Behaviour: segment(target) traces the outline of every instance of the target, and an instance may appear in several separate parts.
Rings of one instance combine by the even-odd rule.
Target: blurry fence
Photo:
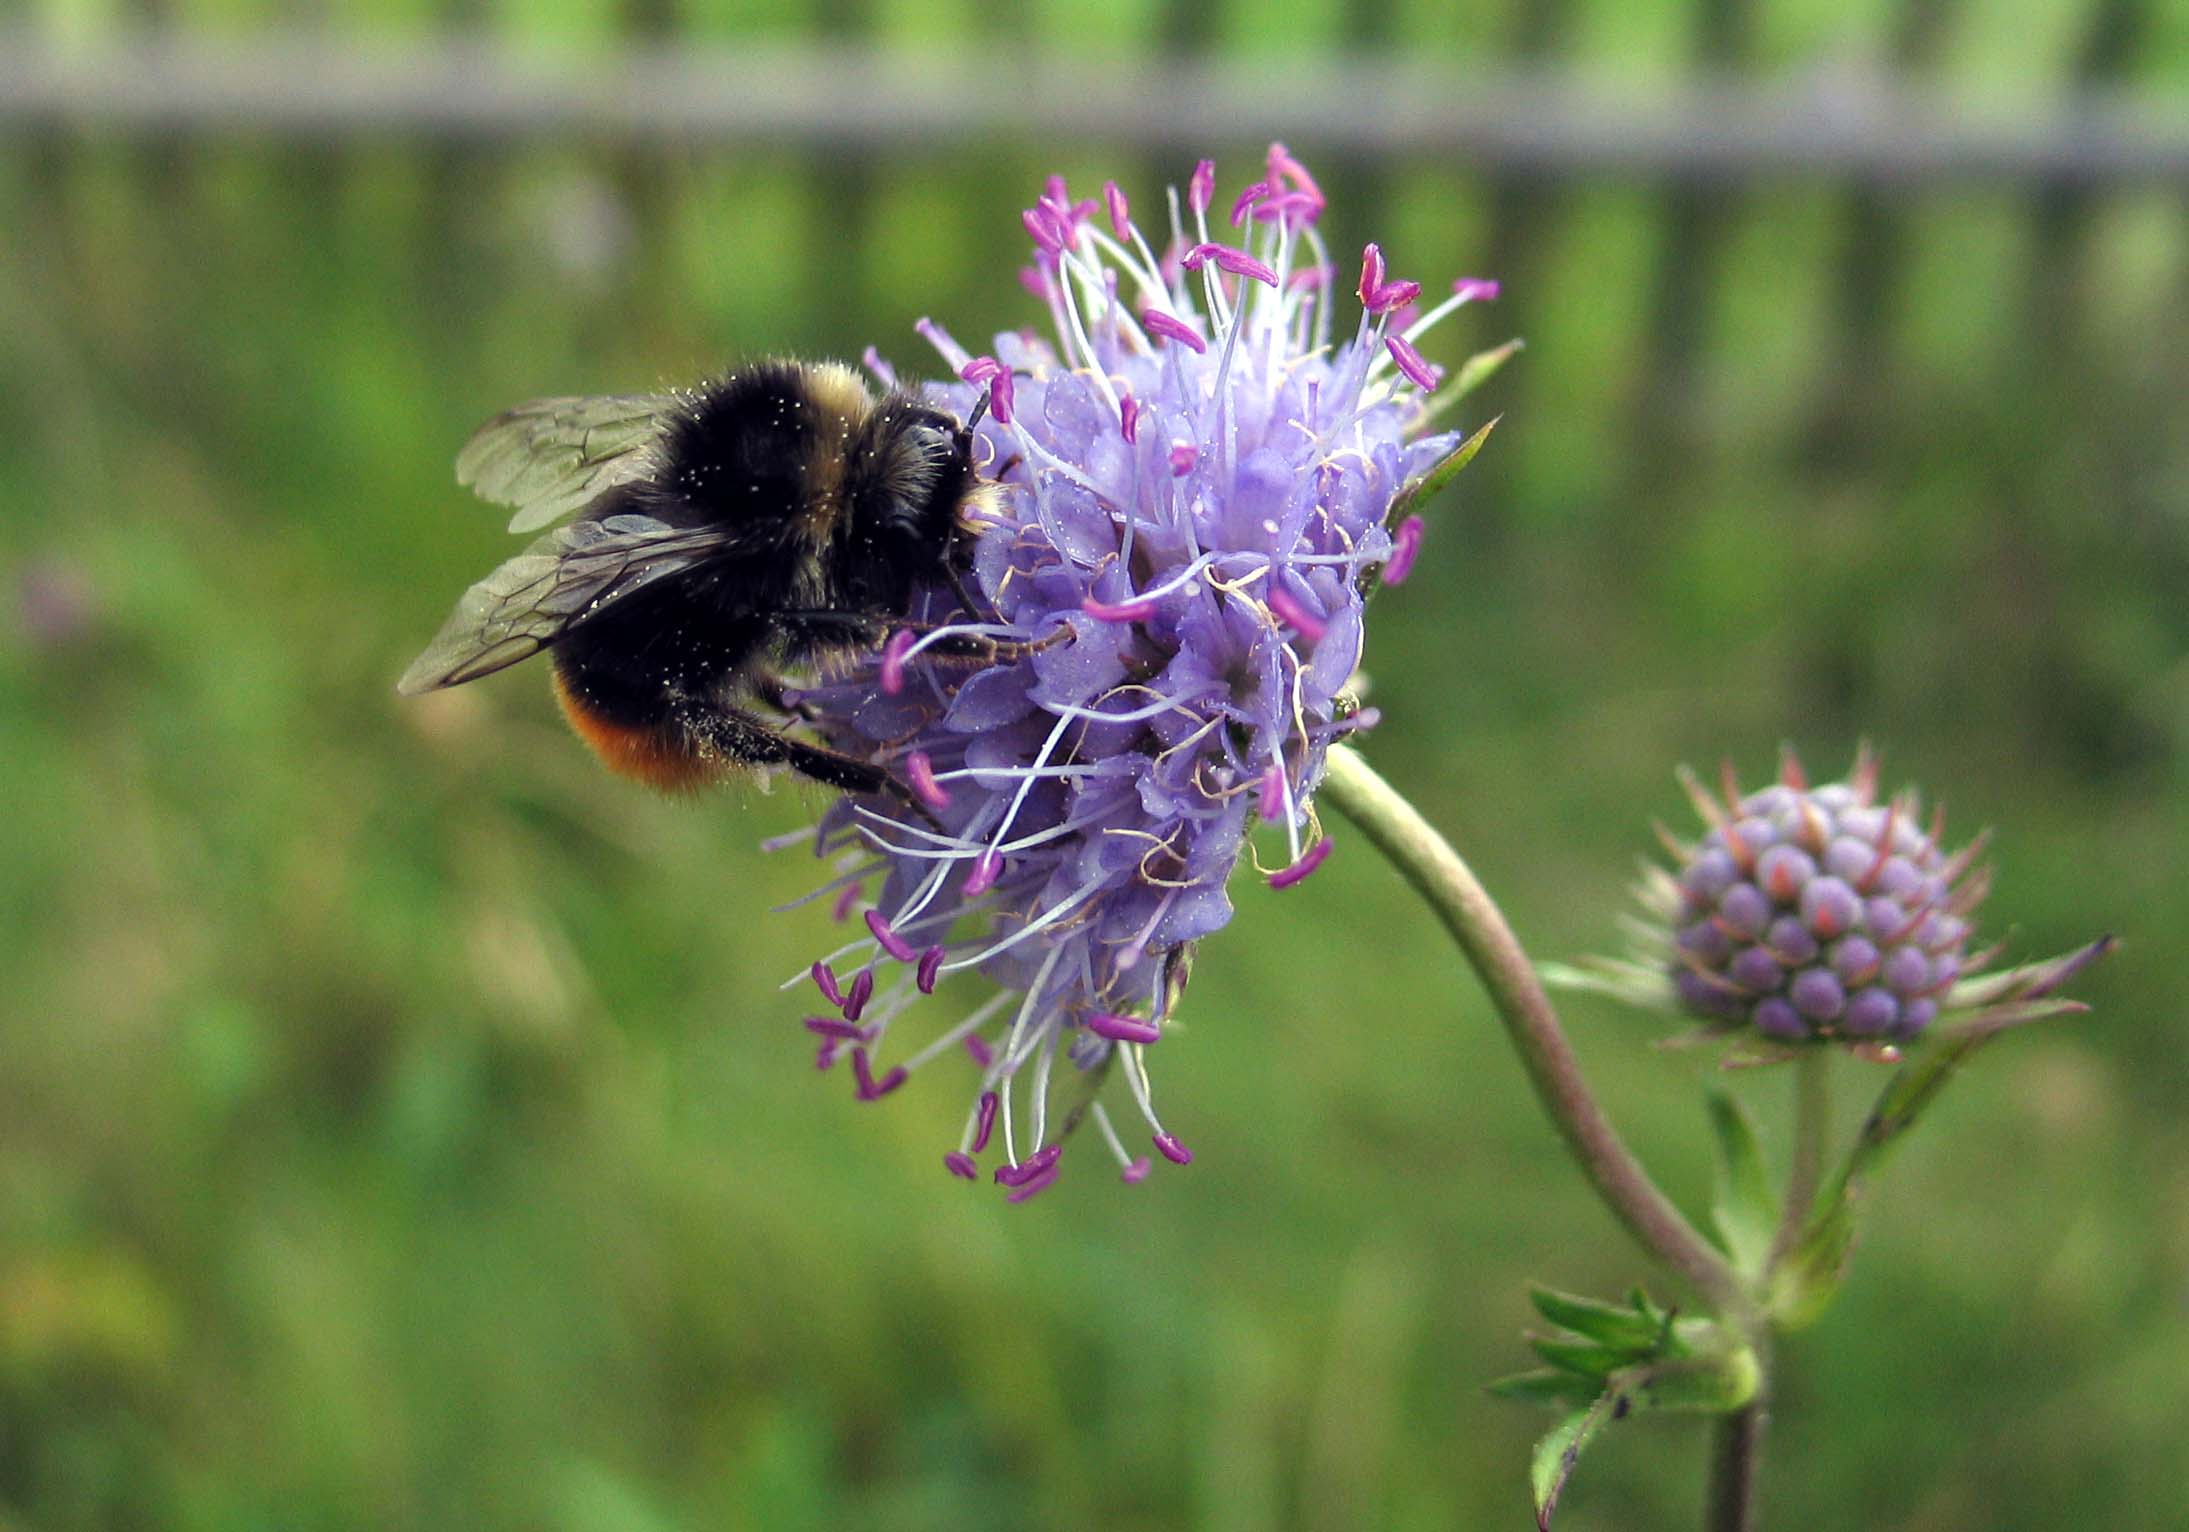
[[[980,152],[1028,167],[1087,144],[1161,152],[1160,173],[1174,176],[1190,154],[1278,137],[1341,171],[1362,225],[1428,227],[1436,200],[1469,204],[1470,259],[1520,293],[1549,290],[1563,243],[1607,237],[1574,212],[1568,189],[1631,192],[1607,236],[1643,243],[1638,302],[1591,311],[1591,355],[1624,357],[1624,376],[1651,380],[1621,403],[1627,462],[1665,460],[1697,435],[1682,399],[1725,306],[1799,314],[1807,400],[1779,412],[1828,448],[1848,400],[1869,387],[1911,313],[1977,312],[2036,351],[2180,346],[2189,284],[2189,23],[2168,0],[1891,0],[1857,11],[1826,0],[1286,0],[1099,6],[984,0],[570,0],[498,7],[489,0],[418,0],[369,7],[248,0],[122,0],[122,15],[87,0],[45,0],[44,25],[0,33],[0,144],[35,144],[41,173],[63,174],[83,144],[237,141],[326,147],[415,142],[421,154],[515,155],[562,142],[614,153],[641,245],[675,193],[646,192],[648,159],[761,150],[784,177],[810,167],[844,189],[830,221],[850,246],[904,157]],[[2120,386],[2149,391],[2149,369],[2131,357]],[[1507,307],[1515,328],[1541,332],[1524,299]],[[1938,366],[1989,365],[1946,348]],[[1967,228],[1982,248],[1961,268]]]

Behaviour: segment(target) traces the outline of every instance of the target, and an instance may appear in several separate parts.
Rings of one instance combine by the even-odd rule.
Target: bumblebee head
[[[865,439],[852,453],[846,486],[849,543],[842,571],[847,593],[862,606],[901,607],[916,584],[952,577],[966,536],[959,512],[979,491],[971,427],[932,407],[898,394],[882,401],[870,419]]]

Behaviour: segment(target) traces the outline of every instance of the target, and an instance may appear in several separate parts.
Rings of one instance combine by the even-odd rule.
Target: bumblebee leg
[[[888,793],[933,822],[933,816],[908,788],[875,763],[798,738],[743,710],[724,704],[686,715],[681,724],[697,745],[725,760],[744,765],[782,765],[820,784],[855,794]]]
[[[1070,640],[1074,634],[1068,623],[1036,640],[1010,640],[975,634],[952,634],[936,641],[921,652],[919,660],[952,668],[977,669],[1000,664],[1012,663]],[[906,623],[897,625],[916,631],[933,631],[933,624]]]

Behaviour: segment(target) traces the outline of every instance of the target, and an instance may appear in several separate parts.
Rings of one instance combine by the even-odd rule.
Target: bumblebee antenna
[[[982,419],[989,409],[990,395],[984,388],[979,394],[966,422],[964,429],[968,434],[977,429]]]

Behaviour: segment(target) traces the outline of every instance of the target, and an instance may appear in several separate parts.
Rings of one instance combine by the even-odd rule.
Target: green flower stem
[[[1661,1263],[1686,1279],[1717,1308],[1749,1325],[1752,1307],[1734,1271],[1657,1187],[1622,1141],[1588,1088],[1561,1023],[1528,958],[1500,911],[1460,856],[1416,810],[1354,751],[1341,745],[1329,751],[1322,795],[1360,829],[1434,910],[1476,971],[1521,1058],[1536,1092],[1592,1187],[1633,1237]]]
[[[1711,1467],[1704,1523],[1706,1532],[1752,1532],[1756,1524],[1756,1493],[1762,1438],[1767,1416],[1764,1402],[1760,1397],[1735,1412],[1718,1417],[1713,1427]]]
[[[1781,1216],[1764,1270],[1774,1271],[1804,1229],[1820,1183],[1830,1116],[1830,1051],[1825,1048],[1804,1049],[1794,1065],[1795,1093],[1792,1154]]]

